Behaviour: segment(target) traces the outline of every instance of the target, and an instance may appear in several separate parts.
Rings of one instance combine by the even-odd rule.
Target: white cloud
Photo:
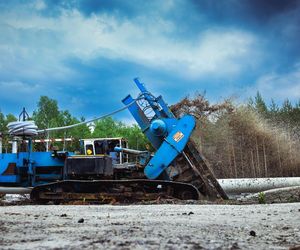
[[[255,37],[248,33],[237,30],[210,30],[201,35],[198,45],[191,48],[187,48],[188,52],[186,56],[188,69],[193,75],[197,76],[203,74],[210,74],[210,73],[223,75],[227,74],[230,75],[238,73],[245,67],[251,66],[251,62],[244,60],[243,65],[241,61],[250,57],[250,55],[254,53]]]
[[[35,9],[41,11],[39,10],[44,10],[46,7],[46,5],[44,1],[42,0],[35,0],[37,1],[33,2],[32,7],[35,8]]]
[[[41,86],[37,84],[35,84],[33,85],[18,81],[14,81],[8,82],[1,81],[0,84],[0,92],[8,94],[10,92],[12,92],[12,96],[11,94],[10,97],[14,97],[16,93],[25,95],[32,94],[36,91],[41,88]]]
[[[66,79],[76,73],[64,65],[64,60],[69,57],[78,57],[83,60],[89,60],[99,57],[111,57],[130,61],[155,68],[162,68],[188,78],[196,79],[204,75],[231,75],[238,74],[245,67],[254,66],[247,59],[253,55],[257,41],[253,34],[233,29],[214,29],[203,31],[197,40],[192,42],[184,39],[176,39],[171,35],[176,33],[176,24],[157,16],[153,18],[140,16],[135,19],[119,21],[117,17],[104,14],[94,15],[86,17],[76,10],[66,10],[58,18],[42,16],[30,8],[14,9],[9,12],[3,13],[0,23],[1,32],[4,37],[0,43],[0,52],[2,56],[0,60],[0,71],[14,72],[15,74],[36,79],[44,79],[48,77],[56,79]],[[46,4],[42,1],[36,1],[35,9],[44,9]]]
[[[37,101],[38,97],[39,96],[35,94],[43,92],[43,87],[38,84],[30,84],[25,82],[17,81],[0,81],[0,101],[1,99],[0,105],[1,111],[8,112],[17,112],[23,107],[27,107],[31,111],[33,106]],[[17,106],[15,107],[10,107],[10,105]],[[44,93],[48,93],[45,90]]]
[[[283,100],[287,98],[291,100],[300,99],[300,63],[295,65],[293,70],[287,73],[280,74],[278,73],[271,73],[260,77],[257,81],[254,88],[252,88],[252,92],[256,91],[258,90],[263,96],[269,98],[273,98],[276,100]]]

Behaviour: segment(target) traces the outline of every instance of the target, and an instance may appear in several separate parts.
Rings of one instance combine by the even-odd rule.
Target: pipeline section
[[[289,187],[300,186],[300,177],[279,177],[275,178],[253,178],[231,179],[217,179],[223,189],[228,194],[255,193],[273,189]],[[31,192],[31,188],[15,187],[0,187],[0,194],[28,194]]]
[[[300,186],[300,177],[278,177],[274,178],[253,178],[231,179],[218,179],[218,181],[223,189],[228,194],[256,193],[277,188],[283,188],[287,187]]]

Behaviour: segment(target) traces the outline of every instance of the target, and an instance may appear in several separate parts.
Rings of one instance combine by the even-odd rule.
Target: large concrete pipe
[[[300,186],[300,177],[279,177],[277,178],[254,178],[232,179],[218,179],[219,182],[221,186],[227,194],[231,194],[252,193],[259,192],[272,189],[279,188],[296,186]]]
[[[221,186],[227,194],[254,193],[277,188],[291,187],[296,186],[300,186],[300,177],[288,177],[284,178],[280,177],[278,178],[254,178],[232,179],[218,179]],[[31,192],[31,188],[15,187],[0,187],[0,194],[27,194]]]

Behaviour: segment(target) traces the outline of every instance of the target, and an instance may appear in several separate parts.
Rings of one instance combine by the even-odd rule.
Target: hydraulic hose
[[[15,122],[9,122],[7,126],[9,131],[8,131],[11,136],[34,136],[38,134],[38,128],[35,124],[34,121],[17,121]]]

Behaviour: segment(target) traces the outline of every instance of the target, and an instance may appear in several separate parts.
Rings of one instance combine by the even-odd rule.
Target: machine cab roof
[[[128,162],[128,155],[121,152],[115,152],[114,149],[116,147],[120,147],[127,148],[128,146],[128,141],[125,139],[121,137],[117,137],[115,138],[101,138],[85,139],[81,139],[80,141],[82,152],[83,154],[88,155],[107,155],[111,156],[114,164],[121,164],[127,162]]]

